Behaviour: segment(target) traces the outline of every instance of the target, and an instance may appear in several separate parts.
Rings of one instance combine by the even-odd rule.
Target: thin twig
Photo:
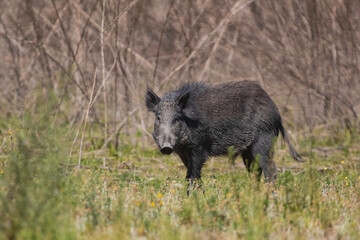
[[[170,15],[172,9],[175,2],[176,1],[170,1],[170,5],[166,16],[165,21],[162,28],[159,41],[156,56],[156,60],[153,75],[152,83],[154,83],[156,76],[158,65],[159,61],[160,49],[162,42],[163,37],[168,21],[168,19]]]
[[[101,51],[102,69],[102,83],[104,91],[103,90],[104,102],[104,125],[104,140],[108,139],[107,138],[107,130],[108,132],[107,125],[107,120],[108,122],[107,115],[107,106],[106,87],[105,69],[104,50],[104,24],[105,14],[106,0],[103,0],[102,18],[101,25]]]
[[[113,132],[109,137],[104,143],[97,153],[96,153],[95,157],[96,157],[98,153],[104,149],[113,138],[120,129],[124,126],[125,126],[126,123],[128,119],[128,117],[132,116],[132,115],[138,111],[139,107],[137,107],[131,111],[123,120],[118,126],[115,132],[114,130]]]
[[[82,150],[84,136],[86,128],[87,121],[91,105],[94,91],[96,82],[97,67],[95,70],[93,81],[93,83],[92,90],[89,103],[87,109],[86,116],[85,114],[84,124],[83,126],[81,140],[80,144],[80,148],[78,164],[78,168],[81,168],[81,164]]]
[[[125,6],[119,14],[104,28],[104,32],[110,33],[110,37],[113,30],[113,29],[116,25],[117,20],[120,18],[132,8],[135,6],[138,1],[139,0],[134,0]],[[143,65],[149,68],[153,68],[152,64],[144,57],[133,49],[127,47],[123,44],[119,42],[120,46],[125,48],[137,58],[141,62],[145,64]],[[92,43],[85,53],[83,58],[79,61],[78,65],[73,74],[79,69],[79,67],[85,60],[96,43],[100,38],[102,36],[98,36]],[[84,11],[83,11],[81,7],[77,5],[75,1],[71,1],[78,10],[79,10],[80,14],[87,16],[88,14]],[[100,30],[101,28],[94,20],[90,18],[90,23],[95,27]]]
[[[112,71],[116,64],[116,57],[114,61],[114,62],[111,68],[110,69],[110,70],[106,76],[103,80],[101,85],[98,90],[97,93],[96,93],[91,105],[92,108],[94,106],[92,105],[96,102],[97,98],[101,91],[104,86],[105,81],[106,82],[110,75]]]
[[[247,1],[239,1],[234,4],[230,11],[210,33],[200,39],[193,52],[175,69],[166,77],[162,80],[157,89],[159,88],[169,81],[169,80],[174,74],[180,70],[197,54],[200,49],[208,39],[212,38],[215,35],[225,26],[229,23],[231,19],[236,13],[244,8],[249,4],[255,0],[249,0]]]
[[[205,76],[208,71],[210,67],[211,61],[213,58],[220,43],[221,39],[222,39],[225,32],[225,25],[220,31],[219,35],[214,45],[206,62],[203,68],[203,69],[200,74],[198,80],[201,81],[205,80]]]
[[[66,165],[65,171],[67,172],[67,169],[70,162],[73,149],[74,146],[78,137],[79,131],[80,133],[80,128],[79,128],[76,133],[76,135],[73,141],[70,151],[68,161]]]
[[[0,156],[2,152],[2,151],[7,139],[7,137],[4,137],[3,143],[2,144],[0,148]]]

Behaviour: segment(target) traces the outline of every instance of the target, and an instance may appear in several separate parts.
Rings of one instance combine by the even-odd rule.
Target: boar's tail
[[[304,162],[300,156],[292,145],[292,144],[289,138],[287,133],[282,124],[281,122],[280,125],[280,130],[283,137],[285,141],[288,145],[290,149],[290,153],[293,159],[300,162]]]

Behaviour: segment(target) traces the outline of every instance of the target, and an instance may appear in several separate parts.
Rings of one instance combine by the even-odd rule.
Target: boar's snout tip
[[[172,153],[173,152],[173,148],[170,146],[164,146],[163,148],[162,146],[160,150],[162,154],[167,154],[168,155]]]

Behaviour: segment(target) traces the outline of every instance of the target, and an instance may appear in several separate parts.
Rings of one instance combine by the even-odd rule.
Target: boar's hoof
[[[187,195],[190,196],[190,193],[194,190],[201,190],[205,195],[205,192],[203,188],[202,187],[202,183],[201,179],[193,179],[189,178],[191,179],[187,179],[188,183],[188,186]]]

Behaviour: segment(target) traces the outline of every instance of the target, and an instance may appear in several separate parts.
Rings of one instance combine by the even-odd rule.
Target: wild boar
[[[214,85],[202,82],[186,84],[176,90],[164,94],[162,98],[158,97],[151,89],[147,87],[146,102],[148,110],[155,113],[155,120],[153,136],[161,152],[165,154],[177,153],[188,170],[186,176],[192,184],[194,180],[201,178],[201,170],[207,159],[211,156],[227,155],[230,147],[233,152],[232,156],[233,160],[240,154],[248,171],[254,171],[259,180],[263,171],[266,182],[273,182],[276,178],[276,167],[273,161],[273,143],[280,131],[285,141],[289,146],[291,156],[297,161],[302,162],[301,158],[292,145],[284,127],[278,108],[265,91],[255,81],[244,81],[223,83]]]

